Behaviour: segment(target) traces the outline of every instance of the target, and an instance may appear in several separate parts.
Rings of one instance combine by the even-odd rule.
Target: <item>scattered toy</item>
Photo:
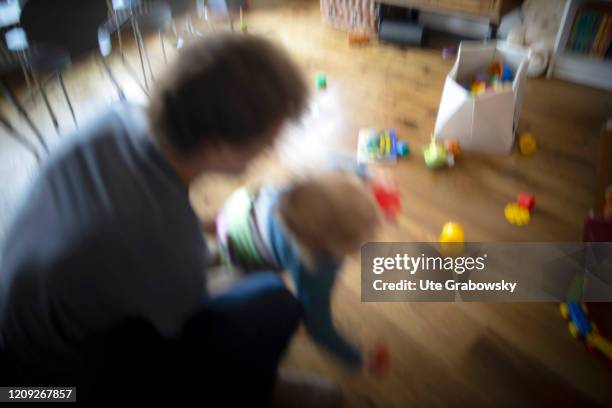
[[[446,256],[460,256],[464,251],[464,232],[462,227],[458,222],[446,222],[443,227],[439,237],[441,252]]]
[[[384,375],[388,371],[390,364],[390,355],[388,347],[386,343],[379,340],[374,346],[370,352],[368,358],[368,371],[376,375]]]
[[[398,156],[396,131],[392,129],[381,129],[363,128],[359,130],[358,147],[358,151],[357,158],[359,163],[370,162],[396,162]]]
[[[325,73],[321,71],[316,74],[316,76],[315,81],[317,89],[322,90],[322,89],[326,89],[327,85],[327,78]]]
[[[530,133],[524,132],[519,135],[519,149],[521,154],[525,156],[530,156],[536,152],[537,148],[537,144],[535,139]]]
[[[444,144],[447,151],[448,152],[452,153],[452,154],[454,158],[455,159],[459,158],[461,154],[461,148],[459,142],[455,139],[447,139]]]
[[[505,217],[509,223],[515,225],[519,226],[523,226],[529,224],[531,219],[529,210],[521,206],[517,203],[510,203],[506,205],[504,211]]]
[[[571,334],[574,338],[583,340],[586,346],[589,351],[597,351],[607,358],[612,363],[612,343],[603,337],[599,332],[596,325],[589,319],[588,310],[585,304],[576,302],[560,303],[560,310],[562,317],[568,321],[568,327]]]
[[[399,194],[399,189],[395,186],[391,186],[378,183],[375,181],[371,181],[370,185],[375,198],[381,210],[386,217],[394,220],[401,210]]]
[[[397,216],[401,211],[401,207],[398,183],[390,172],[384,169],[373,169],[369,184],[375,199],[384,215],[391,220],[395,220]]]
[[[443,243],[464,243],[464,232],[462,226],[456,222],[450,221],[445,223],[443,227],[439,237],[439,241]]]
[[[423,152],[424,159],[427,166],[431,169],[436,169],[447,165],[446,150],[443,146],[436,144],[433,138],[430,143],[424,147]]]
[[[533,211],[535,204],[535,198],[532,194],[526,193],[523,192],[518,195],[517,200],[517,204],[524,208],[526,208],[530,213]]]
[[[446,166],[453,167],[455,163],[455,157],[452,152],[447,150],[444,146],[437,144],[434,138],[432,136],[431,142],[423,147],[423,154],[424,160],[427,166],[431,169],[438,169],[446,165]]]
[[[402,157],[406,157],[410,154],[410,150],[409,146],[406,141],[398,140],[396,142],[396,148],[398,156]]]

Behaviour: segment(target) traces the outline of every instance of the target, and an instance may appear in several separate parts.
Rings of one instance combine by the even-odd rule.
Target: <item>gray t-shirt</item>
[[[70,358],[77,358],[74,344],[109,330],[129,318],[146,318],[165,336],[175,336],[188,318],[194,314],[206,296],[205,272],[207,253],[199,222],[189,202],[188,192],[149,137],[145,112],[141,107],[120,103],[83,128],[45,163],[14,220],[8,233],[0,268],[0,338],[4,350],[24,368],[41,365],[41,356],[46,356],[45,365],[49,367],[49,354],[60,365],[70,364]]]

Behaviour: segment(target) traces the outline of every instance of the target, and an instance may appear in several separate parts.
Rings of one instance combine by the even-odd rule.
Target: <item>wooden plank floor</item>
[[[540,148],[534,157],[466,154],[454,169],[433,172],[427,169],[418,153],[432,132],[445,76],[453,63],[442,59],[439,51],[424,49],[403,49],[375,42],[363,47],[349,47],[344,34],[321,25],[317,1],[300,1],[252,10],[246,16],[251,33],[263,35],[283,44],[297,61],[313,89],[311,108],[300,123],[289,126],[275,149],[263,155],[243,177],[205,176],[192,187],[191,196],[195,208],[202,216],[211,215],[227,194],[239,184],[286,178],[292,174],[313,171],[339,151],[354,156],[357,131],[363,126],[394,127],[417,154],[391,169],[400,182],[403,210],[397,225],[386,226],[379,239],[393,241],[435,241],[443,223],[453,219],[463,224],[468,241],[564,241],[581,240],[582,221],[592,202],[598,130],[605,117],[612,112],[612,93],[554,80],[528,80],[520,128],[533,132]],[[327,375],[340,381],[347,395],[347,406],[371,403],[377,406],[486,405],[612,404],[612,377],[610,366],[588,354],[582,345],[572,340],[554,304],[360,303],[359,254],[348,258],[334,298],[334,315],[340,327],[354,340],[366,343],[385,338],[391,349],[391,370],[385,378],[378,379],[347,372],[330,357],[314,347],[301,330],[294,339],[284,365],[299,370]],[[23,187],[27,184],[36,168],[33,159],[4,134],[0,134],[0,228],[0,243],[5,225]],[[66,81],[81,123],[116,98],[112,88],[93,59],[84,59],[67,74]],[[531,224],[523,228],[512,227],[503,219],[503,206],[524,189],[536,195],[537,209]],[[116,57],[112,64],[130,99],[147,100]],[[40,101],[28,105],[53,146],[62,138],[55,135]],[[63,132],[73,128],[57,87],[52,85],[51,98],[58,111]],[[147,40],[156,72],[164,67],[155,36]],[[314,90],[315,72],[324,71],[328,77],[328,90]],[[23,128],[23,124],[4,104],[2,109]],[[132,48],[128,58],[135,69],[139,67]]]
[[[366,344],[382,337],[390,344],[392,360],[391,373],[384,379],[369,378],[347,372],[314,346],[302,332],[295,338],[285,366],[327,375],[341,381],[349,399],[346,406],[371,401],[380,406],[480,405],[537,405],[557,403],[565,405],[580,401],[612,404],[612,375],[607,364],[594,358],[572,339],[554,304],[360,303],[359,255],[348,260],[334,299],[334,315],[338,323],[351,337]],[[419,153],[392,168],[401,185],[403,209],[398,225],[386,228],[380,239],[396,241],[435,241],[444,222],[453,219],[462,223],[469,241],[520,241],[581,240],[582,221],[592,202],[598,129],[612,109],[612,94],[560,81],[528,80],[521,127],[534,133],[540,148],[533,158],[525,158],[516,153],[506,156],[467,154],[453,170],[432,172],[426,168]],[[281,177],[277,161],[294,171],[316,168],[330,150],[354,154],[358,129],[365,126],[394,127],[417,153],[432,133],[444,79],[453,62],[443,60],[439,51],[423,49],[403,49],[376,43],[363,47],[349,47],[345,34],[321,25],[317,3],[304,2],[285,7],[253,12],[248,15],[249,30],[282,42],[301,65],[313,88],[312,110],[298,126],[288,130],[285,140],[278,145],[277,154],[271,154],[254,165],[246,181]],[[531,225],[519,229],[506,223],[502,208],[523,189],[535,193],[538,207]],[[235,184],[222,178],[202,180],[192,193],[194,204],[204,214],[209,214]],[[315,72],[324,71],[328,78],[328,89],[321,92],[314,89]]]

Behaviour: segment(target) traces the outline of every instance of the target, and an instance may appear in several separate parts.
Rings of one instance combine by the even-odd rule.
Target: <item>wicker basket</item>
[[[335,28],[347,31],[357,32],[372,33],[376,32],[375,4],[374,0],[321,0],[321,13],[323,21]]]

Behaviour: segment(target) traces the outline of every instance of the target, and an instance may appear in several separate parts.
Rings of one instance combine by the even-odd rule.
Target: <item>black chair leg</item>
[[[41,84],[37,76],[34,74],[34,81],[43,100],[50,117],[52,121],[54,127],[57,133],[59,133],[59,124],[55,113],[52,108],[47,95],[45,88],[45,84]]]
[[[136,22],[136,29],[138,37],[138,39],[140,42],[143,53],[149,70],[151,81],[155,81],[155,79],[150,60],[147,47],[143,36],[142,35],[139,25]]]
[[[49,149],[44,139],[27,112],[19,102],[17,98],[14,94],[9,87],[7,87],[4,81],[0,80],[0,87],[3,94],[26,122],[37,138],[45,151],[49,153]]]
[[[119,52],[121,56],[122,60],[123,59],[125,58],[123,48],[122,33],[122,29],[119,24],[118,17],[118,16],[115,12],[115,23],[118,28],[117,29],[117,35]]]
[[[147,76],[146,74],[146,70],[143,59],[141,44],[138,35],[135,21],[133,17],[132,16],[131,21],[132,29],[135,41],[136,41],[139,57],[140,62],[142,71],[145,88],[149,89]]]
[[[162,31],[163,30],[159,30],[159,36],[162,52],[164,60],[164,63],[167,64],[167,56],[165,48],[164,35]]]
[[[75,113],[70,99],[66,89],[64,81],[62,72],[60,70],[57,75],[63,94],[71,114],[74,123],[77,128],[79,126],[78,125]]]
[[[7,130],[8,134],[12,137],[33,154],[37,162],[40,162],[41,159],[37,149],[27,138],[17,131],[4,115],[0,114],[0,122],[5,129]]]

